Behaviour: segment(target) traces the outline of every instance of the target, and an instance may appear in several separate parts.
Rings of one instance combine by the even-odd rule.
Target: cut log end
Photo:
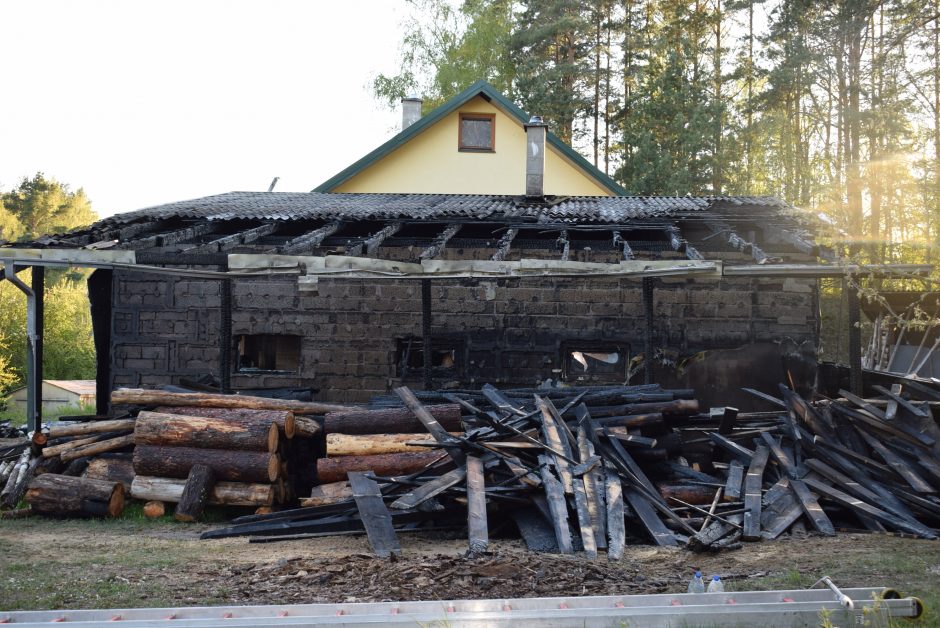
[[[279,431],[277,425],[274,423],[272,423],[269,429],[267,443],[268,441],[268,451],[273,453],[278,451],[279,437]]]
[[[280,463],[279,459],[276,455],[272,455],[269,460],[268,465],[268,476],[271,483],[275,482],[278,480],[280,473]]]
[[[143,513],[147,518],[154,519],[159,518],[165,515],[165,504],[161,501],[148,501],[144,506]]]
[[[291,439],[294,438],[296,427],[296,421],[294,413],[292,411],[288,411],[284,423],[284,434],[287,439]]]
[[[115,518],[121,515],[123,512],[125,504],[125,490],[123,484],[119,483],[116,483],[110,497],[108,508],[108,516],[111,518]]]

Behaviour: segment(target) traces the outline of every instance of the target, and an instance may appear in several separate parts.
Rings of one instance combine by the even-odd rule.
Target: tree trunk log
[[[325,433],[330,434],[336,433],[351,434],[369,434],[425,432],[424,424],[407,408],[395,408],[391,409],[335,412],[325,414]],[[432,415],[446,431],[461,431],[461,406],[454,404],[445,405],[427,406]]]
[[[70,441],[44,447],[42,451],[43,457],[49,458],[58,456],[62,453],[80,446],[104,440],[108,438],[108,434],[102,433],[80,438],[76,438]],[[112,434],[111,438],[123,434]]]
[[[200,518],[215,482],[215,477],[211,468],[203,464],[197,464],[192,467],[187,478],[182,494],[174,513],[174,517],[177,521],[186,522],[195,522]]]
[[[372,471],[379,476],[389,476],[406,475],[422,469],[447,455],[442,452],[432,451],[426,452],[390,454],[368,456],[344,456],[336,458],[322,458],[317,461],[318,478],[320,483],[328,483],[345,481],[349,471]]]
[[[128,434],[123,436],[81,446],[61,454],[60,457],[63,462],[69,462],[79,458],[91,456],[124,448],[134,444],[134,434]]]
[[[117,517],[122,513],[124,506],[124,491],[121,483],[51,474],[44,474],[32,480],[26,494],[26,498],[33,511],[42,514],[55,516],[88,517]]]
[[[295,416],[292,410],[264,410],[240,408],[195,407],[162,406],[155,408],[154,412],[168,414],[221,419],[237,422],[244,420],[250,421],[256,419],[262,419],[274,422],[283,435],[288,439],[292,439],[295,434]]]
[[[307,402],[238,395],[229,395],[205,393],[181,393],[140,389],[120,389],[112,392],[112,404],[152,406],[190,406],[224,408],[238,408],[276,410],[291,410],[296,414],[324,414],[330,412],[342,412],[362,409],[354,406],[316,402]]]
[[[20,455],[16,462],[0,495],[0,506],[11,508],[16,505],[20,498],[20,489],[21,483],[27,476],[30,463],[29,459],[30,455],[30,450],[26,449]]]
[[[146,503],[143,508],[143,512],[146,517],[152,519],[160,518],[165,515],[165,504],[161,501],[153,500]]]
[[[339,433],[331,433],[326,435],[327,457],[378,455],[411,452],[425,452],[429,451],[428,447],[405,444],[409,442],[423,442],[436,443],[434,437],[426,432],[422,433],[353,435]],[[461,436],[463,433],[454,433]]]
[[[223,481],[268,483],[276,481],[279,475],[280,467],[278,456],[270,453],[259,452],[202,449],[183,447],[163,447],[140,445],[135,448],[134,457],[134,468],[137,475],[179,478],[186,478],[194,464],[206,464],[212,469],[218,479]]]
[[[352,489],[347,481],[341,481],[332,483],[324,484],[314,487],[311,491],[310,497],[300,499],[300,505],[303,507],[328,505],[352,499],[353,495]]]
[[[49,439],[71,436],[84,435],[106,432],[133,430],[135,421],[134,419],[118,419],[120,420],[96,421],[63,426],[53,425],[49,430]]]
[[[270,484],[223,482],[217,482],[208,496],[208,504],[213,505],[236,506],[269,506],[274,503],[274,487]],[[181,499],[186,481],[181,479],[141,476],[136,475],[132,484],[131,496],[136,499],[176,503]]]
[[[295,436],[302,438],[311,438],[320,434],[322,430],[320,424],[316,421],[307,417],[295,417]]]
[[[211,449],[277,452],[279,432],[275,423],[269,418],[247,418],[232,420],[220,418],[180,415],[141,411],[138,416],[134,434],[135,445],[187,447]]]
[[[85,477],[98,480],[104,480],[112,482],[119,482],[124,486],[125,494],[130,496],[131,492],[131,488],[135,475],[132,461],[128,460],[105,458],[97,458],[90,461],[85,472]]]

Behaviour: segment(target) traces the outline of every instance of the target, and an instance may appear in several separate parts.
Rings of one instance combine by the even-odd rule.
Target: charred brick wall
[[[505,383],[530,385],[560,375],[563,348],[579,341],[624,346],[631,356],[643,351],[645,323],[640,280],[611,278],[546,278],[521,280],[437,280],[432,285],[432,336],[457,345],[456,379],[464,384]],[[316,292],[299,291],[296,277],[276,276],[234,280],[233,288],[232,334],[275,334],[301,336],[300,365],[296,373],[232,373],[233,388],[297,386],[318,388],[320,398],[338,401],[363,401],[401,382],[398,362],[402,339],[421,337],[421,282],[320,279]],[[115,271],[112,349],[114,386],[156,386],[218,372],[220,352],[220,282]],[[817,339],[817,294],[814,280],[782,279],[708,279],[662,278],[655,280],[654,346],[672,348],[683,353],[790,337],[798,341]],[[420,387],[422,373],[414,371],[406,381]]]

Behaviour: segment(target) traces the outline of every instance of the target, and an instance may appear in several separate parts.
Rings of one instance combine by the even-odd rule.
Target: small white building
[[[96,380],[42,380],[42,403],[43,411],[53,411],[70,406],[94,406],[96,399]],[[25,386],[11,392],[8,398],[8,405],[10,409],[26,410],[27,398],[27,390]]]

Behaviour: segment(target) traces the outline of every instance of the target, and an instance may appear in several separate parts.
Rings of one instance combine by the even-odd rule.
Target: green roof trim
[[[530,117],[520,108],[513,103],[486,81],[481,80],[474,83],[447,102],[441,105],[383,144],[312,190],[312,192],[330,192],[367,168],[380,160],[425,130],[460,108],[475,96],[482,96],[493,103],[523,124],[527,123]],[[615,195],[628,195],[627,191],[613,179],[596,168],[581,155],[550,131],[547,135],[548,143],[569,161]]]

